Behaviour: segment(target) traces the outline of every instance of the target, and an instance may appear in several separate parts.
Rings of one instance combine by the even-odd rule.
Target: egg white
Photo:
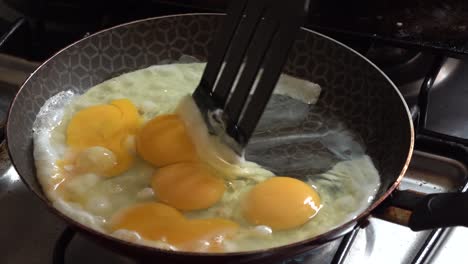
[[[281,245],[301,240],[324,232],[354,217],[368,205],[380,184],[378,173],[369,157],[362,155],[338,163],[330,170],[313,178],[309,184],[317,190],[322,200],[322,208],[318,215],[301,227],[289,231],[273,232],[268,227],[262,226],[252,227],[247,224],[240,213],[240,200],[255,184],[275,175],[269,171],[252,162],[245,161],[223,146],[208,134],[190,96],[198,83],[205,63],[180,63],[178,64],[158,65],[124,74],[92,87],[83,95],[76,95],[69,91],[62,92],[49,99],[41,109],[34,124],[34,154],[38,178],[47,196],[57,209],[75,220],[99,231],[106,232],[106,225],[111,216],[121,208],[144,201],[154,201],[157,197],[150,187],[150,178],[154,171],[151,166],[139,159],[133,167],[121,175],[113,178],[103,178],[91,173],[79,175],[67,183],[67,190],[82,199],[80,203],[74,203],[64,200],[58,193],[56,188],[64,176],[60,172],[56,162],[66,156],[66,127],[73,115],[80,110],[94,105],[105,104],[116,99],[127,98],[134,103],[145,122],[161,114],[177,112],[190,129],[200,155],[209,164],[228,175],[227,190],[221,200],[214,206],[206,210],[185,213],[188,218],[221,217],[232,219],[241,224],[242,228],[237,236],[230,241],[226,241],[226,251],[237,251],[258,249]],[[275,90],[275,94],[281,94],[313,105],[319,97],[320,89],[318,85],[283,74]],[[146,241],[134,232],[127,230],[117,230],[112,235],[126,240],[174,250],[178,249],[161,241]]]

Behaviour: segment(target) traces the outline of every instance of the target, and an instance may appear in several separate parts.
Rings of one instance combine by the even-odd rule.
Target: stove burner
[[[368,58],[382,69],[397,86],[405,98],[410,108],[412,108],[417,104],[419,95],[423,81],[430,72],[435,56],[429,53],[425,53],[420,51],[392,46],[380,46],[372,45],[364,55]]]
[[[410,50],[392,46],[377,46],[373,45],[368,51],[366,55],[369,59],[375,63],[380,67],[385,69],[388,68],[396,67],[400,66],[409,62],[421,53],[418,51]]]

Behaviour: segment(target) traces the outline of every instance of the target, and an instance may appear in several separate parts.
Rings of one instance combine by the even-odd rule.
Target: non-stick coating
[[[205,62],[209,49],[209,45],[222,19],[220,15],[197,14],[148,19],[127,24],[106,30],[90,36],[68,47],[57,54],[40,67],[24,84],[11,106],[7,127],[7,139],[11,158],[17,171],[30,188],[50,206],[50,202],[45,198],[36,178],[32,150],[32,125],[36,115],[46,99],[61,91],[70,90],[82,93],[92,86],[117,75],[143,68],[169,60],[177,60],[182,54],[194,56]],[[412,124],[405,103],[396,88],[384,74],[362,56],[336,41],[314,32],[302,30],[290,53],[285,70],[289,74],[318,83],[323,89],[319,103],[327,113],[337,116],[346,122],[348,126],[362,137],[368,152],[380,172],[382,184],[373,207],[384,198],[400,179],[407,165],[412,152],[413,140]],[[322,236],[316,238],[267,251],[231,254],[238,261],[244,257],[255,258],[267,256],[284,256],[297,253],[342,234],[352,226],[353,221]],[[98,234],[64,217],[80,230],[131,253],[136,252],[143,255],[175,258],[182,261],[188,255],[193,256],[206,257],[206,254],[195,254],[173,253],[130,244]],[[209,256],[205,261],[219,261],[216,256]],[[314,129],[324,129],[314,123]]]

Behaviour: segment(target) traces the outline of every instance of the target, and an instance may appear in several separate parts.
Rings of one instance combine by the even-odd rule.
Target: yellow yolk
[[[183,250],[198,250],[205,247],[206,251],[221,251],[224,238],[231,236],[237,231],[238,225],[231,221],[219,218],[190,220],[185,218],[182,214],[172,207],[156,202],[137,204],[132,207],[124,209],[117,213],[112,219],[110,225],[111,230],[114,231],[121,229],[134,231],[144,238],[149,240],[162,241],[169,243],[171,245]]]
[[[128,99],[121,99],[113,101],[107,105],[99,105],[86,108],[80,111],[73,116],[67,128],[67,143],[74,151],[81,152],[86,152],[89,148],[96,147],[102,147],[111,151],[115,157],[116,161],[114,165],[102,172],[103,176],[115,176],[120,174],[132,166],[134,159],[127,148],[125,144],[127,137],[136,134],[140,123],[140,117],[136,108]],[[94,150],[95,157],[103,157],[107,160],[105,153],[102,155],[96,154]]]
[[[146,161],[158,167],[164,166],[181,162],[195,161],[197,158],[195,147],[187,133],[185,125],[178,115],[172,114],[162,115],[156,117],[143,126],[143,127],[137,136],[136,141],[138,154]]]
[[[225,190],[225,186],[222,179],[212,174],[209,168],[202,164],[194,162],[195,163],[180,163],[164,167],[157,170],[153,177],[152,183],[152,187],[157,197],[162,201],[180,210],[196,210],[208,208],[213,205],[221,199]]]
[[[247,195],[244,205],[244,216],[251,224],[258,225],[265,225],[270,227],[275,230],[283,230],[297,227],[305,223],[317,213],[320,207],[320,199],[316,191],[304,182],[293,178],[285,177],[274,177],[256,185]]]
[[[217,218],[211,218],[207,219],[202,219],[186,220],[183,224],[179,226],[177,232],[173,232],[170,236],[170,241],[174,241],[171,243],[185,250],[192,251],[196,251],[207,246],[207,251],[215,252],[219,252],[223,251],[222,244],[225,238],[231,238],[240,226],[236,223],[227,219]],[[208,243],[207,245],[203,245],[203,243]]]
[[[122,114],[122,122],[124,125],[127,133],[135,135],[136,134],[139,127],[140,121],[140,117],[138,111],[138,109],[133,105],[131,101],[127,99],[123,99],[119,100],[115,100],[110,103],[115,106],[116,106],[121,110]]]

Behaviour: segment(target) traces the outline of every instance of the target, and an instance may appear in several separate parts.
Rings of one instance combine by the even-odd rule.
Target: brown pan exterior
[[[284,246],[264,250],[234,253],[211,254],[203,253],[173,252],[126,242],[95,231],[67,217],[54,208],[44,195],[36,178],[32,147],[32,124],[40,108],[48,98],[61,91],[70,90],[81,93],[94,85],[120,74],[177,59],[184,54],[206,61],[210,43],[219,26],[223,16],[218,14],[189,14],[152,18],[128,23],[99,32],[83,39],[63,49],[39,67],[25,82],[16,96],[10,108],[7,126],[7,142],[11,159],[17,171],[29,188],[48,205],[50,210],[61,217],[77,230],[118,252],[142,260],[153,260],[162,263],[233,263],[258,261],[263,263],[288,257],[316,248],[349,232],[359,221],[363,219],[396,188],[408,166],[412,153],[414,141],[413,127],[407,106],[394,84],[372,63],[349,47],[318,33],[303,28],[291,50],[284,72],[320,84],[323,90],[318,104],[329,114],[340,118],[361,137],[381,176],[382,183],[374,203],[364,212],[355,219],[319,236]],[[326,124],[319,126],[313,122],[305,122],[304,126],[309,129],[326,129]]]

